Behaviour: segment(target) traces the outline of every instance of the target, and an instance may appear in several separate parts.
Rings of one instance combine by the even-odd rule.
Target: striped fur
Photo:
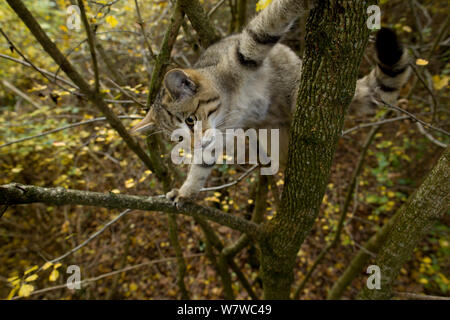
[[[195,126],[201,124],[204,131],[210,128],[220,129],[223,133],[228,128],[280,129],[280,167],[286,164],[291,118],[294,112],[302,65],[301,59],[288,47],[278,42],[292,21],[308,8],[302,0],[273,0],[269,6],[253,19],[241,34],[228,37],[213,45],[204,52],[192,69],[175,69],[168,72],[164,81],[164,86],[154,106],[145,119],[135,127],[135,131],[143,131],[155,125],[168,134],[177,129],[182,129],[193,135]],[[356,94],[352,102],[352,107],[359,108],[372,105],[374,92],[379,92],[386,101],[394,103],[400,89],[409,78],[408,55],[398,41],[394,32],[383,28],[378,35],[376,43],[378,65],[372,72],[357,82]],[[204,185],[212,169],[210,165],[192,165],[187,178],[180,190],[176,189],[170,192],[167,197],[178,202],[195,195]],[[202,142],[211,138],[204,136]],[[196,125],[191,126],[193,118]]]

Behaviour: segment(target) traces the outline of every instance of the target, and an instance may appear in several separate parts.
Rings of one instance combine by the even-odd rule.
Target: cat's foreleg
[[[174,202],[179,205],[198,194],[198,192],[202,189],[214,166],[214,164],[210,165],[204,164],[191,164],[187,177],[180,189],[174,189],[166,194],[166,198]]]

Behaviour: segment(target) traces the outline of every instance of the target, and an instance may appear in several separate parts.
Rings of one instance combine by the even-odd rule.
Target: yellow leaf
[[[25,281],[26,282],[30,282],[34,281],[39,277],[37,276],[39,275],[36,274],[32,275],[26,278]]]
[[[20,288],[19,293],[18,292],[19,297],[29,297],[32,292],[34,291],[34,287],[31,285],[27,284],[23,284]]]
[[[114,28],[118,23],[118,22],[114,16],[110,16],[106,17],[105,21],[112,27]]]
[[[131,187],[135,186],[135,182],[133,178],[131,178],[125,181],[125,187],[128,188],[133,188]]]
[[[19,288],[19,286],[18,288],[17,286],[13,288],[10,292],[7,298],[5,299],[9,300],[13,300],[12,299]]]
[[[54,265],[54,269],[57,269],[63,265],[60,263],[58,263]]]
[[[403,26],[402,30],[409,33],[413,32],[412,31],[411,27],[407,26]]]
[[[423,262],[427,264],[431,264],[432,261],[431,258],[427,257],[424,257],[422,260]]]
[[[54,264],[51,262],[47,262],[43,265],[42,270],[46,270]]]
[[[449,76],[445,75],[441,78],[439,75],[435,75],[434,77],[433,75],[433,84],[436,90],[440,90],[447,86],[448,86],[450,78]]]
[[[272,0],[259,0],[256,5],[256,11],[260,11],[264,9],[270,4]]]
[[[427,60],[419,58],[419,59],[416,60],[416,65],[421,66],[425,66],[429,64],[429,62]]]
[[[20,167],[15,167],[17,168],[14,168],[10,171],[13,173],[19,173],[24,169]]]
[[[130,291],[136,291],[138,288],[137,284],[133,282],[132,282],[129,287]]]
[[[29,269],[24,272],[24,275],[26,275],[38,269],[38,266],[37,265],[33,266],[33,267]]]
[[[51,273],[49,277],[49,281],[53,282],[57,280],[59,276],[59,274],[58,270],[54,269]]]

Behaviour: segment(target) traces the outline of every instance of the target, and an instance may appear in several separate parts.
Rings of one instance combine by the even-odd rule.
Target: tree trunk
[[[261,272],[264,290],[264,299],[288,299],[293,279],[293,271],[298,250],[311,228],[317,216],[329,177],[332,162],[337,143],[342,131],[344,116],[354,93],[359,67],[367,43],[370,30],[366,27],[367,7],[372,3],[361,1],[350,1],[329,0],[318,2],[318,6],[312,10],[307,24],[306,45],[296,113],[292,124],[286,180],[279,212],[263,227],[264,235],[260,242],[261,254]]]
[[[340,277],[333,285],[327,296],[327,300],[339,300],[347,287],[362,271],[365,265],[370,258],[371,254],[377,254],[383,244],[386,240],[386,238],[394,224],[395,220],[398,216],[398,212],[393,216],[392,216],[386,224],[374,235],[373,235],[352,259],[344,272]]]
[[[410,196],[408,200],[399,210],[399,215],[395,222],[393,227],[380,251],[375,263],[381,270],[381,289],[377,290],[376,289],[370,290],[366,288],[362,291],[359,297],[361,299],[389,299],[392,295],[392,286],[398,274],[400,269],[411,256],[418,243],[435,222],[442,217],[445,211],[449,209],[450,205],[450,147],[447,147],[437,164],[418,189]]]

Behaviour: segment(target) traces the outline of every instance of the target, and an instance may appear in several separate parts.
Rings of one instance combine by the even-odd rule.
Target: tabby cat
[[[302,65],[301,59],[289,48],[278,41],[288,29],[293,21],[306,10],[306,1],[292,0],[273,0],[270,5],[256,16],[240,34],[230,36],[211,46],[203,53],[192,69],[174,69],[167,72],[163,82],[163,86],[155,104],[144,119],[131,130],[135,132],[144,132],[156,126],[170,135],[173,130],[182,128],[192,134],[196,125],[201,123],[203,132],[211,127],[223,131],[230,128],[280,129],[280,165],[284,166],[287,158],[289,131],[292,116],[294,112]],[[387,102],[395,103],[400,89],[406,82],[410,73],[407,52],[398,41],[395,33],[389,29],[381,29],[376,37],[377,65],[371,73],[358,80],[355,94],[351,107],[372,106],[375,91]],[[187,178],[180,189],[175,189],[166,194],[167,198],[180,204],[187,199],[195,196],[204,185],[214,165],[191,164]]]

